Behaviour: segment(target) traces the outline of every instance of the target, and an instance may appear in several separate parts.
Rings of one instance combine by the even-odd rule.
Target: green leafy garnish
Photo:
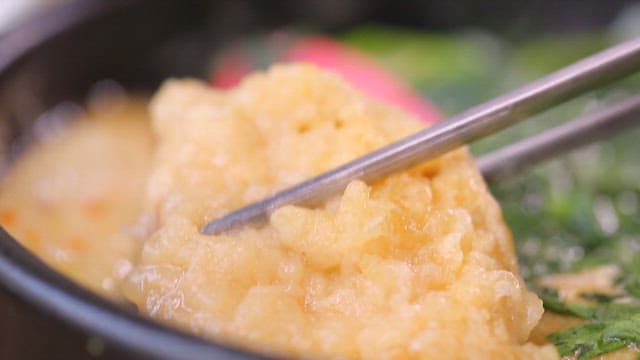
[[[621,303],[609,302],[591,305],[565,303],[559,298],[556,290],[545,288],[539,292],[547,310],[578,317],[589,320],[587,324],[575,326],[566,330],[553,333],[548,338],[556,347],[561,356],[574,356],[579,359],[587,359],[635,344],[640,343],[640,303]]]
[[[539,296],[543,301],[545,308],[561,314],[577,316],[578,317],[588,319],[593,317],[596,312],[596,308],[592,306],[576,304],[570,304],[560,301],[557,290],[549,288],[544,288],[540,291]]]
[[[576,356],[579,360],[587,359],[632,345],[640,342],[640,314],[636,313],[627,319],[621,319],[601,322],[597,321],[584,325],[576,326],[569,329],[551,334],[548,338],[556,347],[561,356]]]
[[[589,324],[587,325],[573,327],[564,331],[554,333],[547,338],[554,343],[561,356],[575,356],[579,359],[587,359],[611,351],[621,348],[625,344],[620,342],[606,343],[602,342],[602,333],[606,325],[602,324]]]

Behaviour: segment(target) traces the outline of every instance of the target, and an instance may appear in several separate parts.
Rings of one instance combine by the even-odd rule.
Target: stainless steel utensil
[[[640,125],[640,97],[636,96],[611,106],[600,112],[588,115],[550,129],[546,130],[541,133],[504,147],[482,156],[476,161],[477,165],[487,181],[492,182],[508,177],[538,163],[587,144],[613,136],[631,127]]]

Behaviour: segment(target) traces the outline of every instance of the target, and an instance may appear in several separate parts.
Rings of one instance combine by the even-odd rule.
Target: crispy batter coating
[[[541,301],[526,288],[518,272],[511,236],[496,205],[467,150],[462,148],[371,185],[354,180],[343,193],[315,209],[287,206],[276,211],[265,226],[249,227],[220,236],[204,236],[198,231],[209,220],[419,130],[423,125],[403,112],[365,97],[337,76],[304,64],[276,65],[266,73],[254,73],[231,91],[217,91],[194,80],[168,80],[152,101],[152,120],[159,144],[148,187],[146,210],[154,219],[136,266],[124,286],[126,296],[151,316],[209,338],[224,339],[257,349],[297,356],[384,359],[532,358],[555,357],[555,349],[525,343],[543,311]]]

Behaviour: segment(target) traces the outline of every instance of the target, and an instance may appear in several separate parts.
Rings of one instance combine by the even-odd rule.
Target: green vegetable
[[[548,339],[553,342],[561,356],[574,356],[580,359],[589,359],[595,356],[619,349],[627,345],[624,341],[613,339],[610,341],[603,340],[603,333],[606,329],[606,325],[601,323],[595,323],[586,325],[574,327],[565,331],[554,333]]]
[[[557,290],[549,288],[544,288],[539,292],[539,296],[543,301],[545,308],[561,314],[577,316],[578,317],[588,319],[593,318],[596,312],[596,308],[592,306],[564,303],[559,298]]]
[[[640,343],[640,303],[620,303],[608,302],[592,305],[571,304],[563,302],[559,299],[557,291],[553,289],[543,288],[540,292],[545,308],[563,314],[576,316],[591,321],[584,325],[575,326],[566,330],[551,334],[548,338],[556,347],[561,356],[575,356],[579,359],[587,359],[634,344]]]

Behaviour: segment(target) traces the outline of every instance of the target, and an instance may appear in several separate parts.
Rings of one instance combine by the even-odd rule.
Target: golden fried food
[[[336,76],[306,65],[279,65],[264,73],[252,74],[234,89],[220,92],[194,80],[169,80],[152,101],[152,122],[159,143],[149,181],[144,213],[155,220],[147,224],[145,241],[135,267],[123,285],[125,296],[150,316],[209,338],[224,339],[260,350],[293,356],[383,359],[533,358],[556,357],[555,349],[525,342],[543,313],[541,301],[527,289],[518,272],[511,236],[498,207],[466,149],[457,150],[371,185],[354,180],[341,195],[314,209],[288,205],[274,212],[266,225],[249,227],[219,236],[202,236],[200,227],[211,219],[419,130],[423,125],[402,111],[366,98]]]

